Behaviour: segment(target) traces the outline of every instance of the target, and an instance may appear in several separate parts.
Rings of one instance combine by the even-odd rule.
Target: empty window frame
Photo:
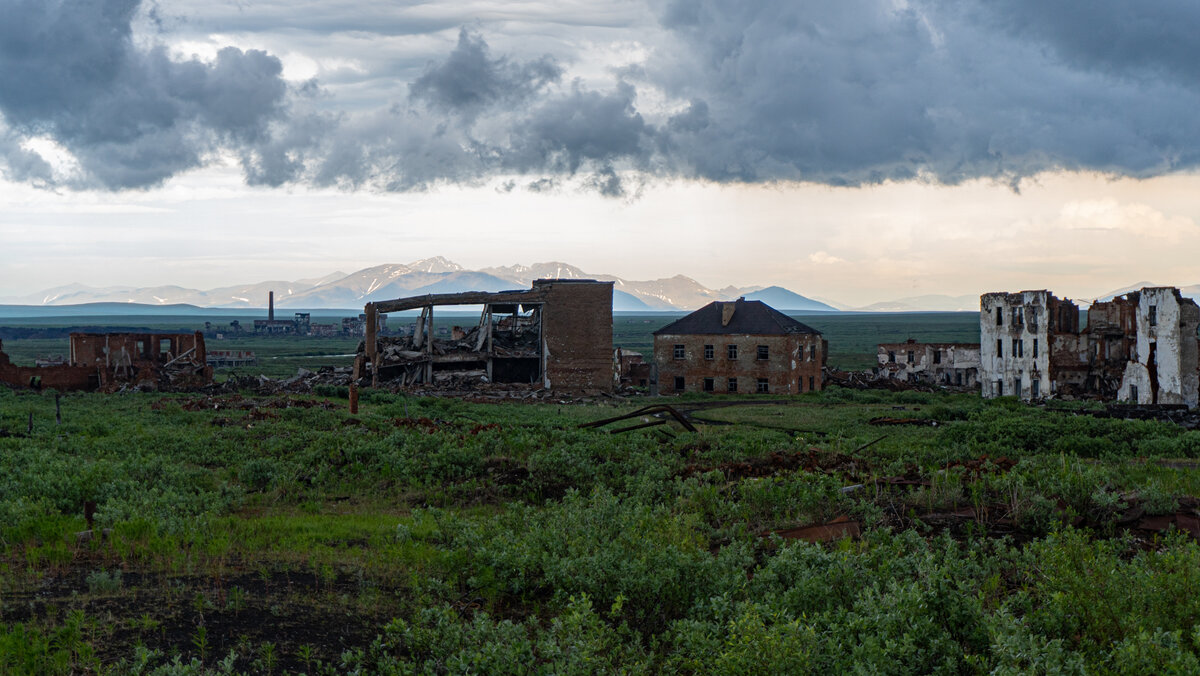
[[[686,352],[685,345],[681,344],[675,344],[673,347],[673,358],[676,360],[683,360],[686,356]]]
[[[769,345],[757,345],[756,350],[756,360],[769,360]]]
[[[997,326],[1003,326],[1003,308],[998,306],[995,313],[996,321]]]
[[[815,376],[808,376],[808,389],[810,392],[815,390]]]
[[[1031,380],[1031,394],[1032,398],[1036,399],[1040,398],[1040,380],[1036,378]]]
[[[896,363],[896,356],[894,351],[889,351],[888,354],[888,363]]]
[[[914,351],[907,351],[906,362],[913,365],[915,356]]]
[[[1032,355],[1034,359],[1038,358],[1039,354],[1039,339],[1035,338],[1032,344]]]
[[[809,355],[811,360],[815,360],[817,356],[816,353],[816,345],[814,344],[815,345],[810,345]]]
[[[997,397],[1003,396],[1004,394],[1003,381],[998,379],[995,383],[995,393]]]
[[[1013,307],[1012,310],[1012,326],[1019,326],[1023,324],[1023,308],[1019,307]]]
[[[1157,322],[1157,307],[1154,305],[1150,305],[1148,309],[1148,322],[1150,326],[1156,326]]]
[[[680,376],[676,376],[674,379],[674,387],[675,391],[683,391],[685,388],[685,382],[684,377]]]
[[[715,352],[714,345],[704,345],[703,355],[705,360],[713,360],[715,357]]]
[[[703,388],[705,392],[713,392],[715,389],[715,379],[712,377],[705,377],[703,380]]]
[[[941,353],[941,349],[935,349],[933,352],[933,364],[940,364],[942,360]]]
[[[767,378],[758,378],[756,381],[756,393],[769,393],[769,382]]]
[[[1003,357],[1003,339],[997,339],[996,344],[996,357]]]
[[[736,393],[738,390],[737,381],[737,377],[730,377],[727,381],[727,391],[731,393]]]
[[[731,360],[736,360],[738,357],[738,346],[735,344],[727,344],[727,358]]]

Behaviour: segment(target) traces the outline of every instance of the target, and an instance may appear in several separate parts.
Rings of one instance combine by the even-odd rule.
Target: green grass
[[[588,405],[468,403],[365,391],[358,416],[339,398],[278,398],[73,394],[63,396],[63,425],[55,425],[53,396],[0,390],[0,673],[210,673],[373,673],[444,672],[831,673],[1195,672],[1200,648],[1200,604],[1195,595],[1200,545],[1179,534],[1132,540],[1115,521],[1130,500],[1150,514],[1171,514],[1182,497],[1200,495],[1200,470],[1156,464],[1155,459],[1200,457],[1200,434],[1163,423],[1092,418],[1083,405],[1046,409],[964,395],[833,390],[787,398],[721,397],[735,406],[704,408],[710,397],[665,399],[703,420],[695,434],[672,425],[614,436],[577,425],[642,406],[645,400]],[[838,516],[859,522],[862,538],[816,545],[767,536],[773,531],[826,522]],[[868,421],[881,416],[925,419],[935,425],[878,427]],[[798,454],[818,463],[748,474]],[[960,466],[984,456],[1015,461],[1010,470],[983,462],[978,473]],[[951,529],[937,514],[974,510]],[[94,531],[86,538],[85,509],[95,502]],[[34,415],[33,436],[23,437],[29,413]]]

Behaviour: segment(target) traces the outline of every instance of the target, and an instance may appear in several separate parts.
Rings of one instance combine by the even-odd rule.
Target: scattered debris
[[[686,430],[690,432],[696,432],[696,428],[688,418],[676,409],[666,404],[658,404],[641,408],[635,411],[625,414],[579,425],[580,429],[590,429],[602,427],[612,423],[636,418],[640,418],[642,423],[610,430],[609,433],[614,434],[665,424],[669,421],[663,416],[670,416]]]
[[[200,331],[189,334],[149,333],[70,333],[70,358],[68,363],[38,367],[23,367],[12,364],[7,355],[0,351],[0,383],[37,390],[50,387],[59,390],[97,390],[109,392],[131,389],[146,391],[183,391],[199,389],[212,383],[212,367],[207,365],[204,338]]]

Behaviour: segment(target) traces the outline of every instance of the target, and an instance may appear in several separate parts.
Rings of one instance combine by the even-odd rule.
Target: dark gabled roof
[[[820,334],[820,332],[783,314],[760,301],[748,301],[740,298],[736,301],[711,303],[676,321],[654,332],[654,335],[698,335],[721,334],[774,335],[797,334]],[[734,312],[727,325],[722,325],[723,305],[734,304]]]

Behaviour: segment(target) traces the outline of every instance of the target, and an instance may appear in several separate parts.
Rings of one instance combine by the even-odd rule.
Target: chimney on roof
[[[274,292],[269,290],[269,308],[268,321],[274,321]]]
[[[727,326],[733,317],[736,307],[736,302],[725,302],[720,303],[721,311],[721,318],[722,326]]]

